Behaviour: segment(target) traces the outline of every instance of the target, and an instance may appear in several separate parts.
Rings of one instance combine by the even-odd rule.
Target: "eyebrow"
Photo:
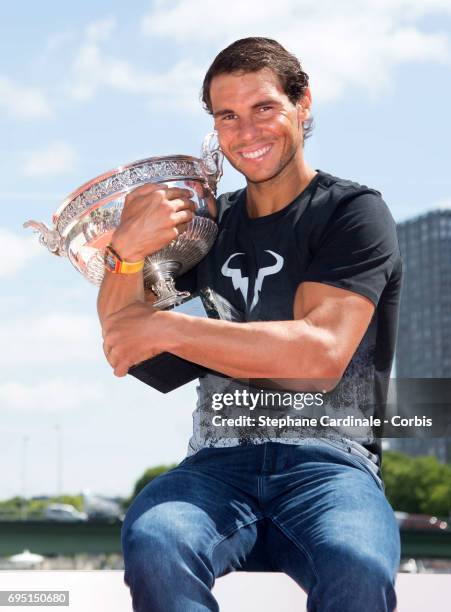
[[[255,109],[262,106],[271,105],[278,105],[279,103],[273,99],[266,99],[257,102],[250,108]],[[218,117],[223,116],[229,114],[233,114],[236,112],[231,109],[222,109],[213,113],[213,117]]]

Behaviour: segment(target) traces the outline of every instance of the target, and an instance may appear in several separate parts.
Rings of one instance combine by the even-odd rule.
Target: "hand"
[[[122,258],[127,261],[138,261],[164,247],[184,231],[186,224],[193,219],[196,208],[195,202],[190,199],[194,194],[190,189],[172,188],[159,184],[149,183],[137,188],[127,195],[122,212],[121,221],[112,238],[112,244]]]
[[[203,182],[196,180],[190,181],[185,179],[185,185],[193,189],[193,190],[197,195],[199,199],[203,199],[207,206],[208,211],[210,215],[213,219],[217,219],[217,205],[215,196],[212,190],[207,181]]]
[[[129,368],[163,351],[162,342],[164,336],[163,327],[160,320],[163,313],[154,309],[151,305],[141,302],[135,302],[106,318],[102,331],[104,340],[103,347],[104,353],[116,376],[121,377],[128,373]]]

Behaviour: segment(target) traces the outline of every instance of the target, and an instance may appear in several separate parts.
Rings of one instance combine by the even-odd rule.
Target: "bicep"
[[[320,330],[326,336],[338,368],[341,372],[345,370],[367,330],[373,316],[375,309],[373,302],[361,294],[319,282],[304,282],[299,285],[295,296],[294,307],[294,318],[303,320],[308,324]]]

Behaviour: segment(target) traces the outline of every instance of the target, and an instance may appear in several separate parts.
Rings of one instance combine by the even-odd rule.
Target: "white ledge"
[[[66,610],[73,612],[123,612],[132,611],[128,589],[123,585],[123,571],[40,571],[16,571],[2,570],[0,574],[0,590],[68,590],[70,594],[70,607],[57,607],[62,612]],[[221,612],[275,612],[300,612],[306,606],[306,596],[298,586],[286,575],[273,573],[248,573],[240,572],[231,574],[217,580],[214,593],[219,603]],[[451,582],[450,575],[442,574],[399,574],[397,582],[398,604],[398,612],[448,612],[451,599]],[[30,612],[30,607],[14,606],[15,611]],[[38,606],[39,610],[48,609]]]

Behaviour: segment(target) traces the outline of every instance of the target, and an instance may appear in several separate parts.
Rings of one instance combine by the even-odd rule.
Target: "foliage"
[[[127,507],[145,486],[154,479],[160,475],[165,473],[176,466],[178,464],[172,464],[168,465],[161,465],[151,468],[146,469],[142,475],[136,482],[134,486],[133,492],[130,498],[124,503],[125,507]]]
[[[427,456],[411,457],[400,452],[386,451],[383,456],[382,470],[388,499],[395,510],[448,517],[451,510],[451,465],[440,463],[435,457]]]
[[[436,458],[429,456],[412,457],[400,452],[386,451],[383,456],[383,464],[382,469],[387,497],[394,509],[411,513],[417,513],[448,517],[451,511],[451,464],[441,464]],[[83,510],[82,495],[62,495],[62,496],[43,499],[24,499],[18,496],[0,502],[0,516],[19,517],[24,510],[28,517],[41,517],[45,507],[52,503],[62,503],[71,504],[79,510]],[[169,465],[161,465],[147,469],[135,483],[133,492],[130,499],[124,501],[124,509],[128,506],[134,498],[146,485],[158,476],[175,467],[176,463]]]
[[[53,497],[24,499],[18,496],[6,500],[0,501],[0,517],[5,517],[9,519],[19,518],[25,515],[27,518],[36,519],[42,518],[44,510],[49,504],[58,503],[70,504],[79,510],[83,510],[83,501],[81,495],[63,495]]]
[[[0,502],[0,511],[4,512],[11,511],[19,511],[23,505],[23,501],[24,501],[22,497],[17,496],[7,500],[1,501]]]
[[[430,456],[412,457],[400,452],[386,451],[383,456],[383,476],[387,497],[394,509],[407,512],[433,515],[447,517],[451,511],[451,464],[442,464],[435,458]],[[126,503],[125,507],[130,504],[134,497],[150,482],[155,478],[173,468],[175,465],[162,465],[147,469],[136,482],[132,496]]]
[[[54,497],[50,503],[56,503],[69,504],[74,506],[78,511],[83,511],[83,502],[82,495],[72,495],[64,494],[58,497]]]

